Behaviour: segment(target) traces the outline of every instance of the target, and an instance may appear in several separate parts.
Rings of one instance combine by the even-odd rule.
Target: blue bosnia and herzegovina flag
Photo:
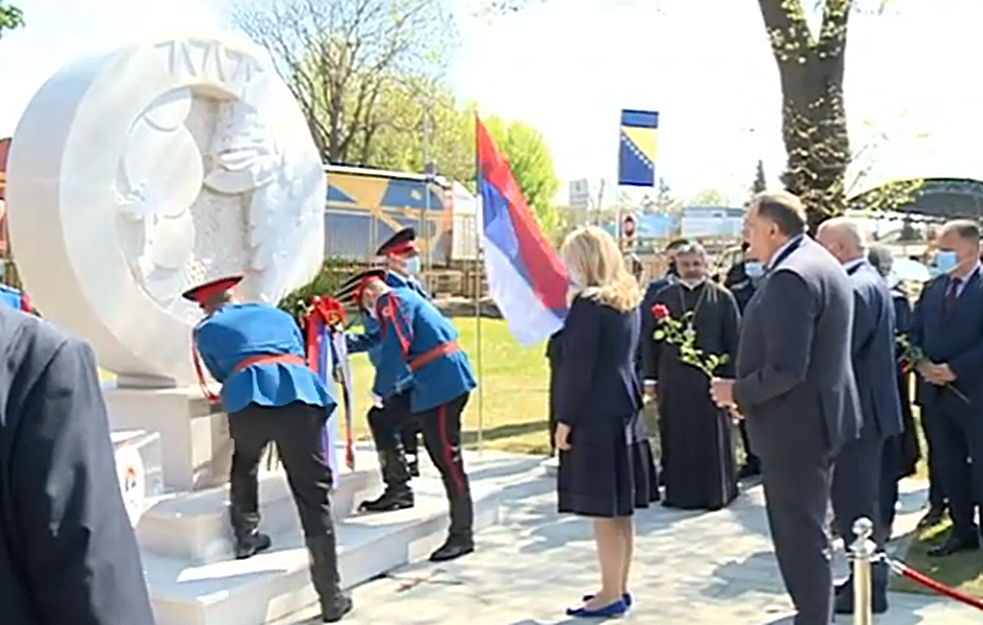
[[[655,111],[645,111],[626,109],[621,111],[619,139],[618,184],[622,186],[636,186],[653,187],[655,183],[655,166],[658,142],[659,113]]]

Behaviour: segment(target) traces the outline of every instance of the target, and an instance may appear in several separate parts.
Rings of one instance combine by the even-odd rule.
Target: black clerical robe
[[[663,505],[687,509],[719,509],[737,497],[737,489],[732,421],[729,413],[716,407],[709,396],[709,380],[701,370],[680,361],[677,346],[657,341],[650,335],[645,342],[644,367],[646,380],[655,380],[658,385],[657,393],[664,453],[662,461],[666,491]],[[727,355],[728,361],[716,371],[719,377],[732,377],[739,336],[739,314],[737,304],[729,291],[711,282],[705,282],[692,289],[679,282],[661,291],[654,302],[667,306],[673,318],[681,320],[686,313],[693,312],[693,325],[697,335],[696,346],[708,354]]]

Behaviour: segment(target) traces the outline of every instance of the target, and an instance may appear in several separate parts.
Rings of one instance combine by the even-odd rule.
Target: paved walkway
[[[513,483],[503,500],[502,523],[479,534],[479,550],[473,555],[445,565],[416,564],[354,590],[357,609],[345,622],[350,625],[397,623],[401,625],[554,625],[582,622],[564,617],[564,607],[596,587],[596,566],[589,526],[585,521],[555,513],[554,481],[529,465],[529,461],[492,453],[471,463],[472,473],[494,474]],[[791,624],[791,611],[771,552],[760,487],[750,487],[730,508],[713,513],[674,512],[658,506],[637,515],[637,545],[632,587],[637,605],[625,622],[667,625],[767,625]],[[890,613],[876,619],[877,625],[965,625],[983,623],[983,614],[937,597],[893,594]],[[906,509],[899,524],[911,527],[917,517],[917,506],[925,497],[917,486],[905,497]],[[852,617],[839,617],[838,623],[852,624]],[[847,570],[840,556],[841,574]]]

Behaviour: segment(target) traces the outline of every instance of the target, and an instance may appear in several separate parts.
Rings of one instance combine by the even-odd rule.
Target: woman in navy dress
[[[585,596],[583,605],[567,610],[568,615],[587,617],[621,616],[629,609],[632,600],[627,587],[634,542],[633,511],[658,500],[657,479],[652,455],[641,416],[642,395],[634,364],[639,337],[641,292],[637,282],[628,272],[615,240],[600,228],[590,227],[576,230],[564,242],[561,253],[570,274],[572,303],[562,334],[558,338],[562,355],[556,375],[556,445],[559,450],[558,491],[558,510],[592,519],[601,572],[601,589],[595,594]]]

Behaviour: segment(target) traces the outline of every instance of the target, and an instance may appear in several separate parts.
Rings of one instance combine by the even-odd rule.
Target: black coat
[[[0,308],[0,342],[4,349],[0,369],[0,601],[4,625],[70,624],[75,625],[154,625],[135,535],[120,492],[108,422],[93,352],[87,344],[66,335],[52,325],[24,313]]]

